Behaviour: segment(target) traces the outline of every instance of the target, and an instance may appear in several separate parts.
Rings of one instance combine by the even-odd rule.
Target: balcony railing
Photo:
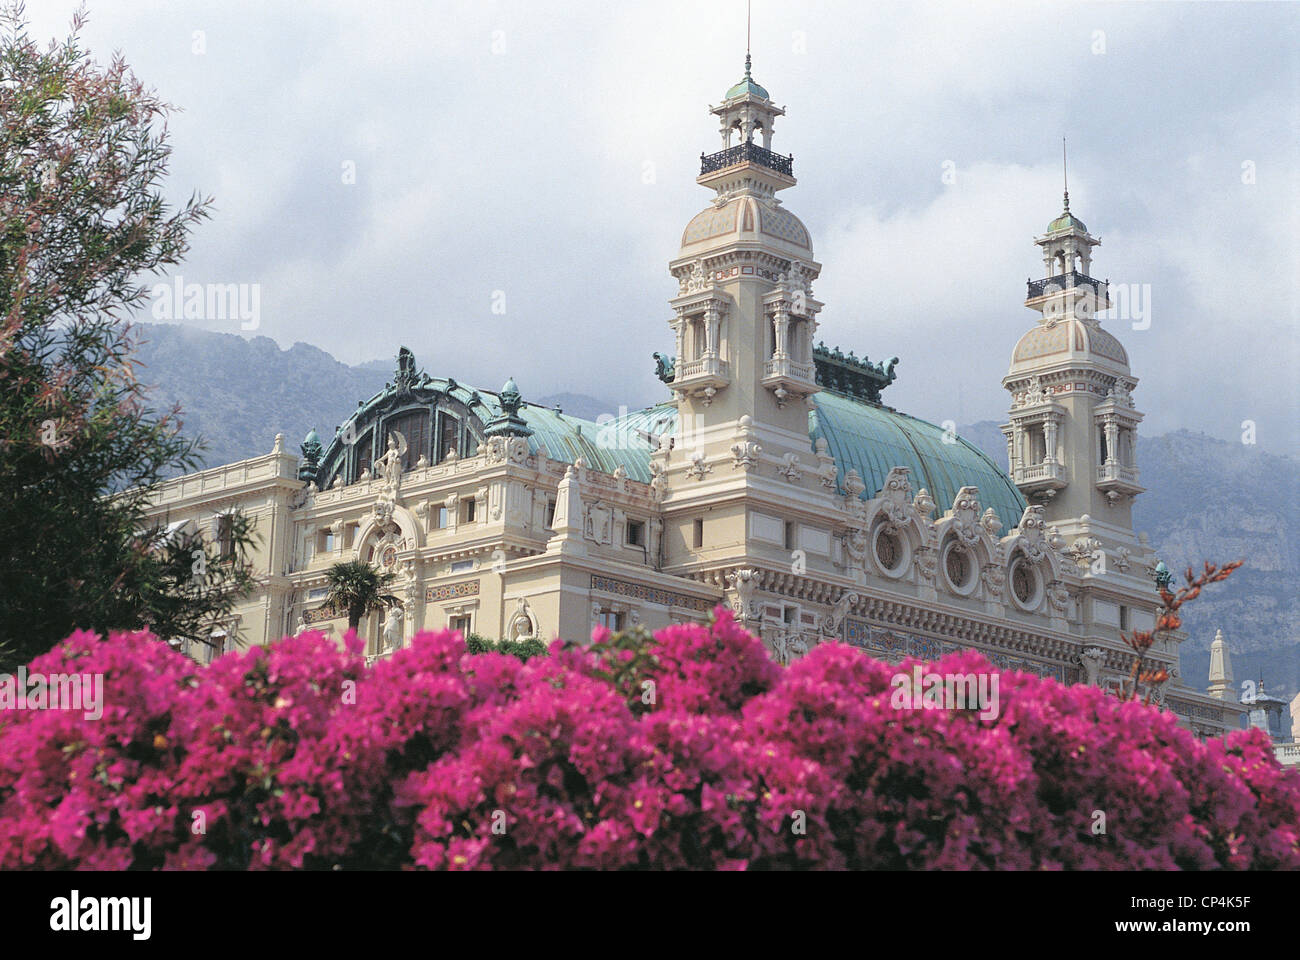
[[[1300,765],[1300,743],[1280,743],[1274,745],[1275,755],[1279,762],[1286,766],[1296,765]]]
[[[705,357],[695,360],[679,361],[676,366],[675,382],[698,376],[727,376],[728,363],[716,357]]]
[[[1090,287],[1095,297],[1099,300],[1105,299],[1108,295],[1108,283],[1094,279],[1076,271],[1036,281],[1028,280],[1028,288],[1027,299],[1034,299],[1043,295],[1077,287]]]
[[[1103,463],[1097,467],[1097,481],[1110,481],[1115,480],[1134,483],[1139,482],[1139,469],[1116,463]]]
[[[772,358],[765,362],[764,369],[764,377],[786,377],[803,380],[811,383],[815,381],[815,365],[811,362],[801,362],[786,358]]]
[[[1054,462],[1050,463],[1043,462],[1019,467],[1014,470],[1014,481],[1018,483],[1026,483],[1047,480],[1065,480],[1065,470],[1062,464]]]
[[[745,162],[753,162],[769,168],[783,175],[792,177],[793,156],[783,156],[750,142],[746,142],[710,155],[701,154],[701,175],[713,172]]]

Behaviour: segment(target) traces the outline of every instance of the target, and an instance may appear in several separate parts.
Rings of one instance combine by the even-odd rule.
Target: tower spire
[[[1068,186],[1068,167],[1066,149],[1066,139],[1063,135],[1062,141],[1063,155],[1063,172],[1064,194],[1064,210],[1069,211]]]
[[[746,49],[745,72],[745,79],[751,79],[751,34],[752,12],[752,0],[747,0],[747,30]]]

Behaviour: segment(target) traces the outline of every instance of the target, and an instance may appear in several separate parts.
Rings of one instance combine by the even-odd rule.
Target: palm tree
[[[384,592],[395,578],[393,573],[381,573],[367,563],[358,560],[334,564],[327,573],[329,588],[325,605],[337,612],[347,611],[349,630],[356,631],[361,619],[380,606],[391,606],[401,603],[396,596]]]

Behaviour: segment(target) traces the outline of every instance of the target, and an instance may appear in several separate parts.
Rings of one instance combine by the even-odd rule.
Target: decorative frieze
[[[593,574],[591,578],[591,589],[619,596],[665,606],[682,607],[702,612],[710,611],[715,603],[711,600],[622,580]]]
[[[425,602],[436,602],[463,598],[478,595],[480,591],[480,581],[478,579],[449,584],[426,587]]]

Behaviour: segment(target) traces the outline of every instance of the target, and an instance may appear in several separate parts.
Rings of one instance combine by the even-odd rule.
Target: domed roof
[[[1067,360],[1088,361],[1112,368],[1119,367],[1125,373],[1129,373],[1129,362],[1126,351],[1120,342],[1097,324],[1074,319],[1064,319],[1039,324],[1023,335],[1014,348],[1011,365],[1011,373],[1025,366],[1042,367],[1044,361]]]
[[[525,438],[531,454],[546,446],[549,459],[573,464],[581,457],[592,469],[611,474],[621,466],[630,479],[645,483],[650,482],[649,456],[653,448],[649,436],[673,430],[677,411],[671,406],[657,406],[599,423],[563,414],[555,409],[521,401],[516,414],[530,432]],[[461,410],[453,415],[471,421],[475,435],[487,434],[486,425],[503,417],[520,398],[506,389],[514,384],[512,378],[498,394],[448,378],[427,377],[404,395],[392,383],[359,406],[333,436],[321,460],[321,477],[332,477],[343,465],[348,437],[366,438],[374,424],[424,408],[429,410],[449,400]]]
[[[781,207],[751,196],[739,196],[719,206],[712,206],[698,214],[689,222],[683,233],[681,248],[682,255],[698,255],[706,251],[737,241],[761,241],[772,242],[804,257],[812,257],[810,234],[798,217]]]
[[[1047,230],[1048,234],[1073,230],[1087,233],[1087,227],[1067,209],[1049,224]]]
[[[814,409],[809,415],[810,439],[826,438],[830,454],[835,458],[841,490],[846,470],[855,468],[866,486],[861,498],[875,498],[893,467],[909,467],[913,492],[925,488],[937,502],[936,516],[949,509],[962,486],[978,486],[982,508],[992,508],[1008,530],[1021,520],[1027,501],[1005,473],[981,450],[958,436],[955,441],[939,426],[879,406],[826,391],[813,395]]]
[[[734,98],[743,96],[747,94],[751,94],[766,100],[770,98],[767,90],[747,76],[728,90],[725,96],[726,101]]]

